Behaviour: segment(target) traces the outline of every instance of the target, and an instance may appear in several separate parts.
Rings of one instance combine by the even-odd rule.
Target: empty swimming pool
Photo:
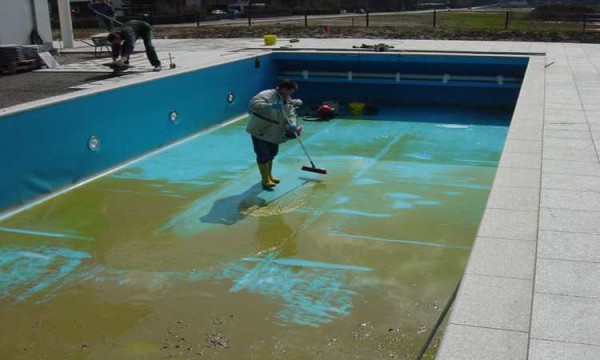
[[[3,351],[12,358],[165,358],[282,359],[414,358],[462,275],[495,174],[526,62],[521,59],[381,56],[330,54],[274,54],[199,71],[196,77],[236,77],[235,71],[250,72],[245,88],[222,84],[187,94],[184,104],[170,98],[141,110],[129,120],[97,117],[98,123],[77,127],[59,147],[75,159],[59,161],[57,152],[36,132],[37,147],[55,164],[15,165],[30,177],[3,182],[3,191],[18,185],[2,201],[7,209],[21,199],[27,203],[43,193],[94,174],[215,122],[232,119],[39,203],[7,212],[0,224],[0,307]],[[303,137],[317,164],[329,170],[326,176],[300,172],[307,160],[294,140],[283,144],[273,172],[283,181],[273,193],[262,191],[244,116],[239,116],[252,93],[285,78],[297,78],[301,87],[298,95],[312,105],[322,100],[349,101],[363,100],[379,104],[378,115],[350,116],[346,111],[330,122],[306,122]],[[76,110],[115,95],[159,97],[163,91],[199,81],[182,76],[98,94],[0,118],[0,123],[17,130],[17,121],[36,123],[45,111]],[[69,139],[81,144],[81,149],[69,150]],[[20,163],[39,158],[32,150],[31,158],[19,157]],[[62,127],[76,120],[63,119]],[[178,119],[167,116],[175,109]]]

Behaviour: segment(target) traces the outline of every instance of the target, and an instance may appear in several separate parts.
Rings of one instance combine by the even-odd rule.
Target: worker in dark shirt
[[[113,20],[116,14],[115,10],[108,0],[99,0],[101,1],[96,3],[90,2],[88,6],[91,11],[95,13],[98,17],[99,25],[100,28],[110,31],[114,28],[114,24]]]
[[[152,42],[152,28],[148,23],[138,20],[132,20],[123,24],[121,28],[109,33],[107,39],[112,45],[112,56],[115,66],[121,67],[129,63],[129,56],[133,53],[135,43],[138,38],[142,38],[146,49],[146,54],[153,67],[153,71],[161,71],[162,67]]]

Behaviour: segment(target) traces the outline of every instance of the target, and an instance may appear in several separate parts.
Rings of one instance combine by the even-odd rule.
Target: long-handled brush
[[[303,171],[312,172],[320,174],[327,174],[327,169],[317,168],[312,160],[301,139],[300,138],[300,134],[296,131],[294,131],[296,139],[297,139],[311,164],[311,166],[303,166],[302,169]],[[265,118],[261,116],[255,113],[253,114],[264,119]],[[295,105],[294,107],[294,112],[295,110]]]
[[[300,144],[310,162],[311,166],[303,166],[302,169],[304,171],[312,172],[320,174],[327,174],[327,170],[322,168],[317,168],[311,158],[302,141],[300,138],[300,136],[296,131],[296,138]]]
[[[123,23],[117,20],[99,12],[95,10],[92,10],[93,13],[113,22],[120,26],[124,25],[123,24]]]

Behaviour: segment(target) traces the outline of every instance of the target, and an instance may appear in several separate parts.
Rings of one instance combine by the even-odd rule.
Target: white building
[[[24,45],[31,44],[39,37],[46,44],[52,42],[52,33],[51,29],[48,4],[47,0],[0,0],[0,45],[14,44],[19,45]]]

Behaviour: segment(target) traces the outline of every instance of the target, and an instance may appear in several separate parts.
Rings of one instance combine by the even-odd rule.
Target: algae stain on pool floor
[[[275,192],[262,192],[244,120],[206,134],[53,199],[0,223],[0,312],[2,336],[0,346],[8,358],[162,359],[167,358],[263,359],[337,359],[414,358],[461,275],[484,209],[505,139],[509,114],[445,109],[443,119],[413,108],[408,110],[391,109],[376,119],[337,119],[331,122],[306,124],[304,138],[317,164],[330,172],[324,177],[298,171],[307,161],[295,141],[283,144],[273,172],[283,180]]]

